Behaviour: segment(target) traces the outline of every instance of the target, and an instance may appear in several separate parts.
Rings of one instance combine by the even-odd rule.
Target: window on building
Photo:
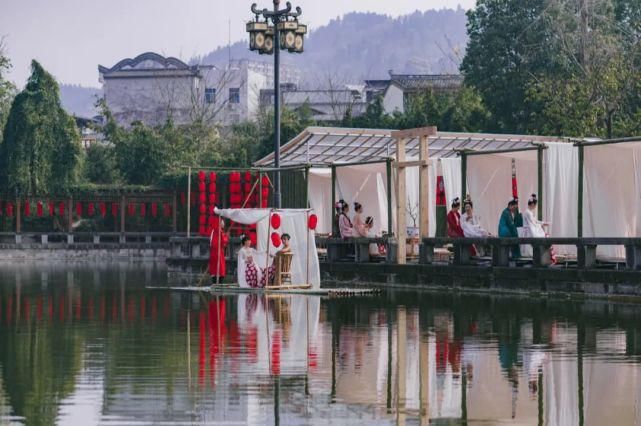
[[[229,91],[229,103],[233,104],[237,104],[240,103],[240,89],[238,88],[230,88]]]
[[[211,104],[215,103],[216,93],[216,89],[214,88],[206,88],[205,91],[205,102],[209,104]]]

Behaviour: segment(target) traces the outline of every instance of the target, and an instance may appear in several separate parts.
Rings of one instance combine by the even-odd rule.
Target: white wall
[[[404,112],[404,95],[402,90],[397,86],[392,84],[387,89],[383,98],[383,105],[385,113],[391,114],[396,111],[400,112]]]

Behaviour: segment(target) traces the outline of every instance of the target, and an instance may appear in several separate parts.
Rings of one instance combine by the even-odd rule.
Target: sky
[[[210,52],[219,46],[245,38],[245,22],[252,17],[250,12],[251,0],[44,0],[0,0],[0,37],[4,37],[7,53],[14,66],[7,76],[21,87],[28,78],[30,61],[35,58],[62,83],[100,87],[97,68],[99,64],[110,67],[122,59],[150,51],[186,60]],[[463,7],[471,8],[476,0],[292,0],[293,6],[300,6],[303,10],[301,21],[308,24],[311,30],[327,23],[332,19],[353,11],[378,13],[397,16],[420,10]],[[260,8],[272,6],[272,0],[255,0]]]

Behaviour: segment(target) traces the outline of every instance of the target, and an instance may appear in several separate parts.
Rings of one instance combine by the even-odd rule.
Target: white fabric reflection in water
[[[279,250],[271,244],[270,233],[276,231],[281,235],[287,232],[291,237],[291,248],[293,253],[292,266],[292,284],[299,284],[309,283],[314,288],[320,288],[320,272],[318,256],[315,243],[315,232],[308,228],[308,216],[314,212],[310,210],[286,209],[216,209],[215,213],[238,223],[248,225],[257,224],[257,252],[273,254]],[[281,227],[277,230],[270,230],[269,222],[271,212],[281,215]],[[258,266],[262,268],[268,265],[267,259],[263,256],[259,261]],[[241,281],[247,286],[243,276]],[[242,278],[239,277],[239,285]]]

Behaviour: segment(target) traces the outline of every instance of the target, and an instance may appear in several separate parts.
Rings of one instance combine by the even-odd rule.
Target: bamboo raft
[[[198,286],[176,287],[170,287],[148,286],[147,289],[154,290],[160,290],[180,292],[196,292],[216,294],[265,294],[272,295],[277,294],[300,295],[305,295],[335,297],[351,297],[373,295],[381,294],[381,289],[367,288],[329,288],[313,289],[308,286],[295,286],[297,285],[263,288],[246,288],[230,285],[215,285],[213,286]]]

